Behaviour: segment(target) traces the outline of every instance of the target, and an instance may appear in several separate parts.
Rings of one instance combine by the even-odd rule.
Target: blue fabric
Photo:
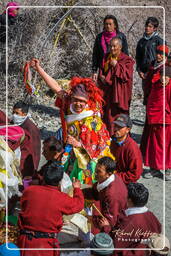
[[[6,247],[7,244],[4,244],[0,246],[0,256],[20,256],[20,252],[19,248],[14,244],[12,243],[8,243],[8,247],[8,248]],[[9,248],[14,249],[16,250],[13,250],[7,249]],[[18,249],[17,251],[16,249]]]
[[[124,144],[125,140],[119,142],[118,143],[117,138],[113,137],[112,140],[114,140],[116,144],[119,144],[117,145],[122,146]]]
[[[57,139],[62,141],[63,139],[62,131],[62,127],[58,129],[57,132],[56,137]]]

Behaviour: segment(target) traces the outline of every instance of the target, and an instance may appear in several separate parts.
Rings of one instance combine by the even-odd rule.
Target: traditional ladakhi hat
[[[161,45],[157,46],[157,48],[156,53],[161,54],[165,54],[165,56],[168,56],[169,52],[169,47],[165,45]]]
[[[85,85],[83,84],[78,84],[74,89],[73,87],[72,96],[76,96],[84,98],[87,100],[88,100],[88,94],[85,88]]]
[[[20,256],[20,251],[18,247],[14,244],[12,243],[7,243],[9,244],[4,244],[0,246],[0,255],[3,256]],[[16,250],[17,248],[19,250]],[[14,248],[15,250],[13,250]],[[9,248],[11,249],[8,249]]]
[[[91,242],[90,247],[91,248],[95,250],[92,250],[92,253],[95,255],[112,255],[112,254],[114,250],[113,240],[112,239],[108,234],[104,233],[98,233],[100,234],[96,234]]]
[[[166,237],[162,234],[153,234],[150,238],[149,236],[149,241],[148,245],[151,249],[153,251],[159,254],[160,255],[167,255],[169,253],[170,249],[170,243],[167,237]]]

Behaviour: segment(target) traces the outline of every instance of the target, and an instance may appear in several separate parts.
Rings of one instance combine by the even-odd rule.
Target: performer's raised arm
[[[41,68],[40,63],[38,59],[33,58],[30,63],[31,63],[31,67],[33,67],[35,71],[37,71],[42,78],[51,90],[52,89],[55,93],[59,93],[62,90],[60,86],[57,82],[56,80],[46,73],[42,67]]]

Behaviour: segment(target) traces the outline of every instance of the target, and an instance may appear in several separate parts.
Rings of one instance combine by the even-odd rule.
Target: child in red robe
[[[147,248],[146,244],[149,237],[150,236],[155,233],[161,233],[161,225],[159,221],[155,215],[151,212],[148,209],[145,205],[147,204],[149,195],[149,191],[143,184],[139,183],[131,183],[127,185],[128,191],[128,198],[127,203],[128,207],[125,211],[126,217],[124,217],[118,226],[112,230],[111,235],[114,241],[114,246],[116,250],[114,255],[119,256],[142,256],[146,255],[144,250],[135,250],[135,248]],[[126,248],[131,250],[119,250],[119,248]],[[108,222],[104,220],[102,223],[108,225]]]
[[[93,233],[102,232],[110,232],[111,228],[117,224],[120,218],[124,214],[123,210],[126,209],[127,195],[127,190],[126,186],[123,182],[118,176],[113,173],[116,167],[115,161],[109,157],[104,157],[99,159],[97,163],[96,170],[96,180],[99,181],[95,183],[92,188],[88,188],[83,190],[84,195],[86,199],[91,199],[89,200],[95,199],[96,201],[100,200],[100,205],[96,204],[100,209],[103,216],[108,220],[109,224],[104,227],[101,222],[103,218],[95,213],[93,216],[93,224],[97,229]]]

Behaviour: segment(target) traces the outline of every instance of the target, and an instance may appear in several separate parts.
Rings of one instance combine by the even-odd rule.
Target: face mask
[[[24,116],[16,115],[18,114],[13,114],[12,119],[14,123],[14,124],[19,125],[20,125],[27,119],[28,115]]]

